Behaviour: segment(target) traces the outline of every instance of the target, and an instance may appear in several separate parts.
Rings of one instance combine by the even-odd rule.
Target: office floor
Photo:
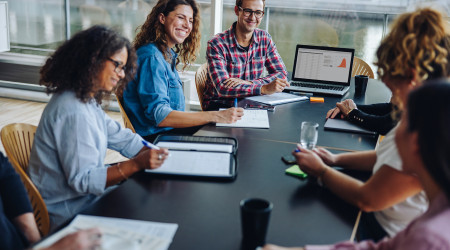
[[[6,98],[0,98],[0,130],[6,125],[12,123],[27,123],[35,125],[38,125],[41,115],[47,103],[43,103],[26,101]],[[105,163],[109,163],[122,161],[127,159],[118,153],[112,150],[108,150],[107,155],[105,159]],[[123,124],[122,118],[119,112],[112,112],[108,111],[107,113],[110,117],[119,122],[120,122],[123,127]],[[0,151],[5,153],[3,146],[0,142]]]

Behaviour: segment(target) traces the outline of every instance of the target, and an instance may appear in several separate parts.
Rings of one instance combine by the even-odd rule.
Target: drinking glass
[[[314,122],[308,122],[306,121],[301,123],[301,128],[300,143],[303,148],[306,148],[310,150],[314,148],[316,146],[318,138],[318,130],[319,124]]]

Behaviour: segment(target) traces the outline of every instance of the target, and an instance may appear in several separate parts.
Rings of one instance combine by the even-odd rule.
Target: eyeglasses
[[[238,8],[242,11],[243,11],[245,17],[248,17],[252,15],[253,13],[255,17],[259,19],[260,18],[264,15],[264,11],[258,10],[254,11],[250,9],[243,9],[242,7],[238,6]]]
[[[122,73],[121,72],[122,70],[125,74],[125,72],[127,68],[125,65],[121,66],[122,64],[123,63],[114,60],[110,58],[107,58],[107,60],[111,61],[115,66],[115,67],[114,71],[118,74]]]

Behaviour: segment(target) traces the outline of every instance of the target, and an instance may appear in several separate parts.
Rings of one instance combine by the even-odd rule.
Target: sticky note
[[[302,171],[299,167],[298,165],[293,165],[285,170],[285,173],[296,177],[305,178],[307,177],[307,174]]]
[[[322,103],[324,102],[324,98],[322,97],[310,97],[310,102],[315,103]]]

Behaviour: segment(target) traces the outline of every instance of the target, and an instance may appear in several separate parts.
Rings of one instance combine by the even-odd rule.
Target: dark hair
[[[105,63],[109,58],[122,49],[126,47],[128,54],[125,73],[125,77],[117,84],[127,84],[134,76],[136,68],[136,55],[134,50],[128,40],[111,29],[103,26],[95,26],[75,34],[71,39],[64,42],[47,60],[45,64],[40,71],[41,76],[39,84],[47,86],[46,93],[59,93],[67,90],[71,90],[75,92],[77,98],[84,102],[88,102],[91,98],[90,93],[95,90],[96,79],[104,68]],[[97,103],[101,104],[103,98],[111,92],[100,90],[93,95]]]
[[[236,0],[236,6],[241,7],[244,0]],[[264,6],[265,6],[265,0],[260,0],[262,1]]]
[[[166,34],[164,29],[164,25],[160,23],[159,16],[162,12],[163,16],[168,16],[170,12],[174,11],[178,5],[187,5],[191,7],[193,11],[193,20],[192,31],[182,44],[176,44],[174,50],[179,56],[176,63],[177,65],[181,62],[185,64],[183,69],[196,60],[197,55],[200,47],[200,16],[198,7],[195,0],[159,0],[147,17],[146,21],[136,30],[139,30],[133,43],[135,49],[137,50],[141,47],[149,43],[153,42],[164,55],[165,59],[170,62],[171,56],[168,50]]]
[[[443,79],[438,81],[428,82],[421,87],[411,92],[408,99],[408,128],[409,132],[418,131],[418,141],[420,153],[424,163],[428,171],[432,177],[444,191],[447,197],[450,199],[450,97],[450,81]]]

